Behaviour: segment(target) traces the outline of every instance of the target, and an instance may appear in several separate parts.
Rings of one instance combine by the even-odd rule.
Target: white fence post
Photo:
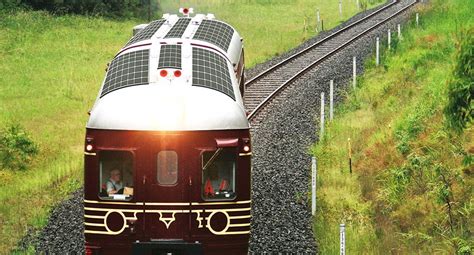
[[[398,39],[402,39],[401,30],[401,25],[399,24],[397,24],[398,35]]]
[[[316,9],[316,18],[318,22],[318,26],[319,28],[319,24],[321,21],[321,16],[319,14],[319,9],[320,8]]]
[[[316,157],[312,157],[312,214],[314,217],[316,210],[316,185],[317,175],[317,162]]]
[[[334,81],[332,80],[330,80],[330,110],[329,115],[330,113],[330,118],[331,122],[333,120],[334,104]]]
[[[345,255],[345,224],[340,224],[340,255]]]
[[[416,25],[418,28],[419,22],[419,13],[416,13]]]
[[[339,0],[339,12],[341,19],[342,17],[342,0]]]
[[[319,13],[319,8],[317,8],[316,11],[316,30],[317,32],[321,31],[321,15]]]
[[[356,79],[357,73],[356,67],[357,63],[355,55],[353,58],[353,88],[356,89],[356,81],[357,83]]]
[[[380,62],[380,58],[379,43],[379,37],[377,37],[376,40],[376,66],[379,66]]]
[[[321,95],[321,113],[320,130],[320,137],[319,135],[320,140],[321,140],[324,134],[325,118],[325,105],[324,92],[322,92]]]
[[[390,51],[391,47],[391,31],[392,30],[388,29],[388,34],[387,32],[388,40],[388,48]]]
[[[360,7],[360,4],[359,0],[356,1],[357,8],[359,11]]]

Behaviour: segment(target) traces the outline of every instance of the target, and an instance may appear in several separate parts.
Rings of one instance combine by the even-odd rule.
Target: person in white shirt
[[[121,173],[119,169],[118,169],[115,168],[110,171],[110,178],[107,182],[106,186],[106,190],[109,195],[116,194],[123,188],[123,184],[121,180]]]

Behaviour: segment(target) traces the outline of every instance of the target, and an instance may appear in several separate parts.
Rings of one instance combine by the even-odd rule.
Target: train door
[[[189,232],[189,216],[190,202],[188,196],[188,183],[187,162],[189,151],[186,145],[188,143],[182,135],[166,134],[157,136],[151,141],[150,155],[148,175],[145,182],[145,196],[146,234],[150,240],[165,240],[184,239]]]

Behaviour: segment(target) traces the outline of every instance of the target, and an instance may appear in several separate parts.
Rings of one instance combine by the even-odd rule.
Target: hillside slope
[[[345,103],[337,108],[335,120],[327,125],[324,138],[312,148],[318,160],[318,207],[313,227],[322,254],[337,254],[339,249],[339,224],[346,223],[347,250],[348,254],[471,254],[474,250],[473,226],[474,216],[474,128],[471,122],[460,134],[447,126],[444,111],[447,104],[448,84],[453,81],[453,69],[458,61],[460,41],[472,45],[474,28],[472,12],[473,1],[453,0],[447,1],[433,0],[430,5],[420,8],[420,26],[416,27],[414,22],[403,32],[403,40],[395,40],[390,51],[385,47],[382,51],[382,65],[375,68],[373,59],[368,61],[366,74],[358,78],[358,89],[348,95]],[[352,151],[352,175],[349,171],[349,145]],[[472,61],[474,54],[471,49],[469,57]],[[474,89],[471,83],[471,94]]]
[[[79,188],[82,177],[82,142],[87,114],[102,81],[106,64],[131,35],[130,28],[137,22],[131,21],[120,22],[76,16],[55,17],[42,12],[21,12],[14,15],[7,15],[0,17],[0,54],[0,126],[3,134],[7,134],[10,126],[20,125],[39,147],[39,152],[29,169],[19,171],[4,169],[0,171],[0,253],[6,253],[26,231],[28,226],[42,226],[46,221],[48,210],[51,205],[67,196],[70,191]]]

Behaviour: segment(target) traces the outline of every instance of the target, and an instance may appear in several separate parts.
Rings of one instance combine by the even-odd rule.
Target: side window
[[[244,69],[244,51],[242,50],[239,62],[237,66],[236,75],[236,77],[239,81],[239,83],[242,76]]]
[[[99,197],[104,200],[130,200],[133,196],[133,178],[134,174],[133,163],[133,157],[132,153],[125,151],[101,151],[99,154],[99,183],[99,191],[100,189]]]
[[[178,157],[176,151],[162,151],[158,153],[157,160],[157,178],[158,184],[167,186],[168,185],[173,185],[177,183],[178,175]]]
[[[220,148],[215,151],[204,152],[202,156],[202,195],[205,200],[228,200],[236,198],[236,189],[235,191],[236,183],[236,148]]]
[[[236,76],[239,83],[239,88],[242,96],[244,95],[245,87],[244,88],[245,83],[244,66],[244,52],[242,49],[241,55],[238,66],[237,67]]]

